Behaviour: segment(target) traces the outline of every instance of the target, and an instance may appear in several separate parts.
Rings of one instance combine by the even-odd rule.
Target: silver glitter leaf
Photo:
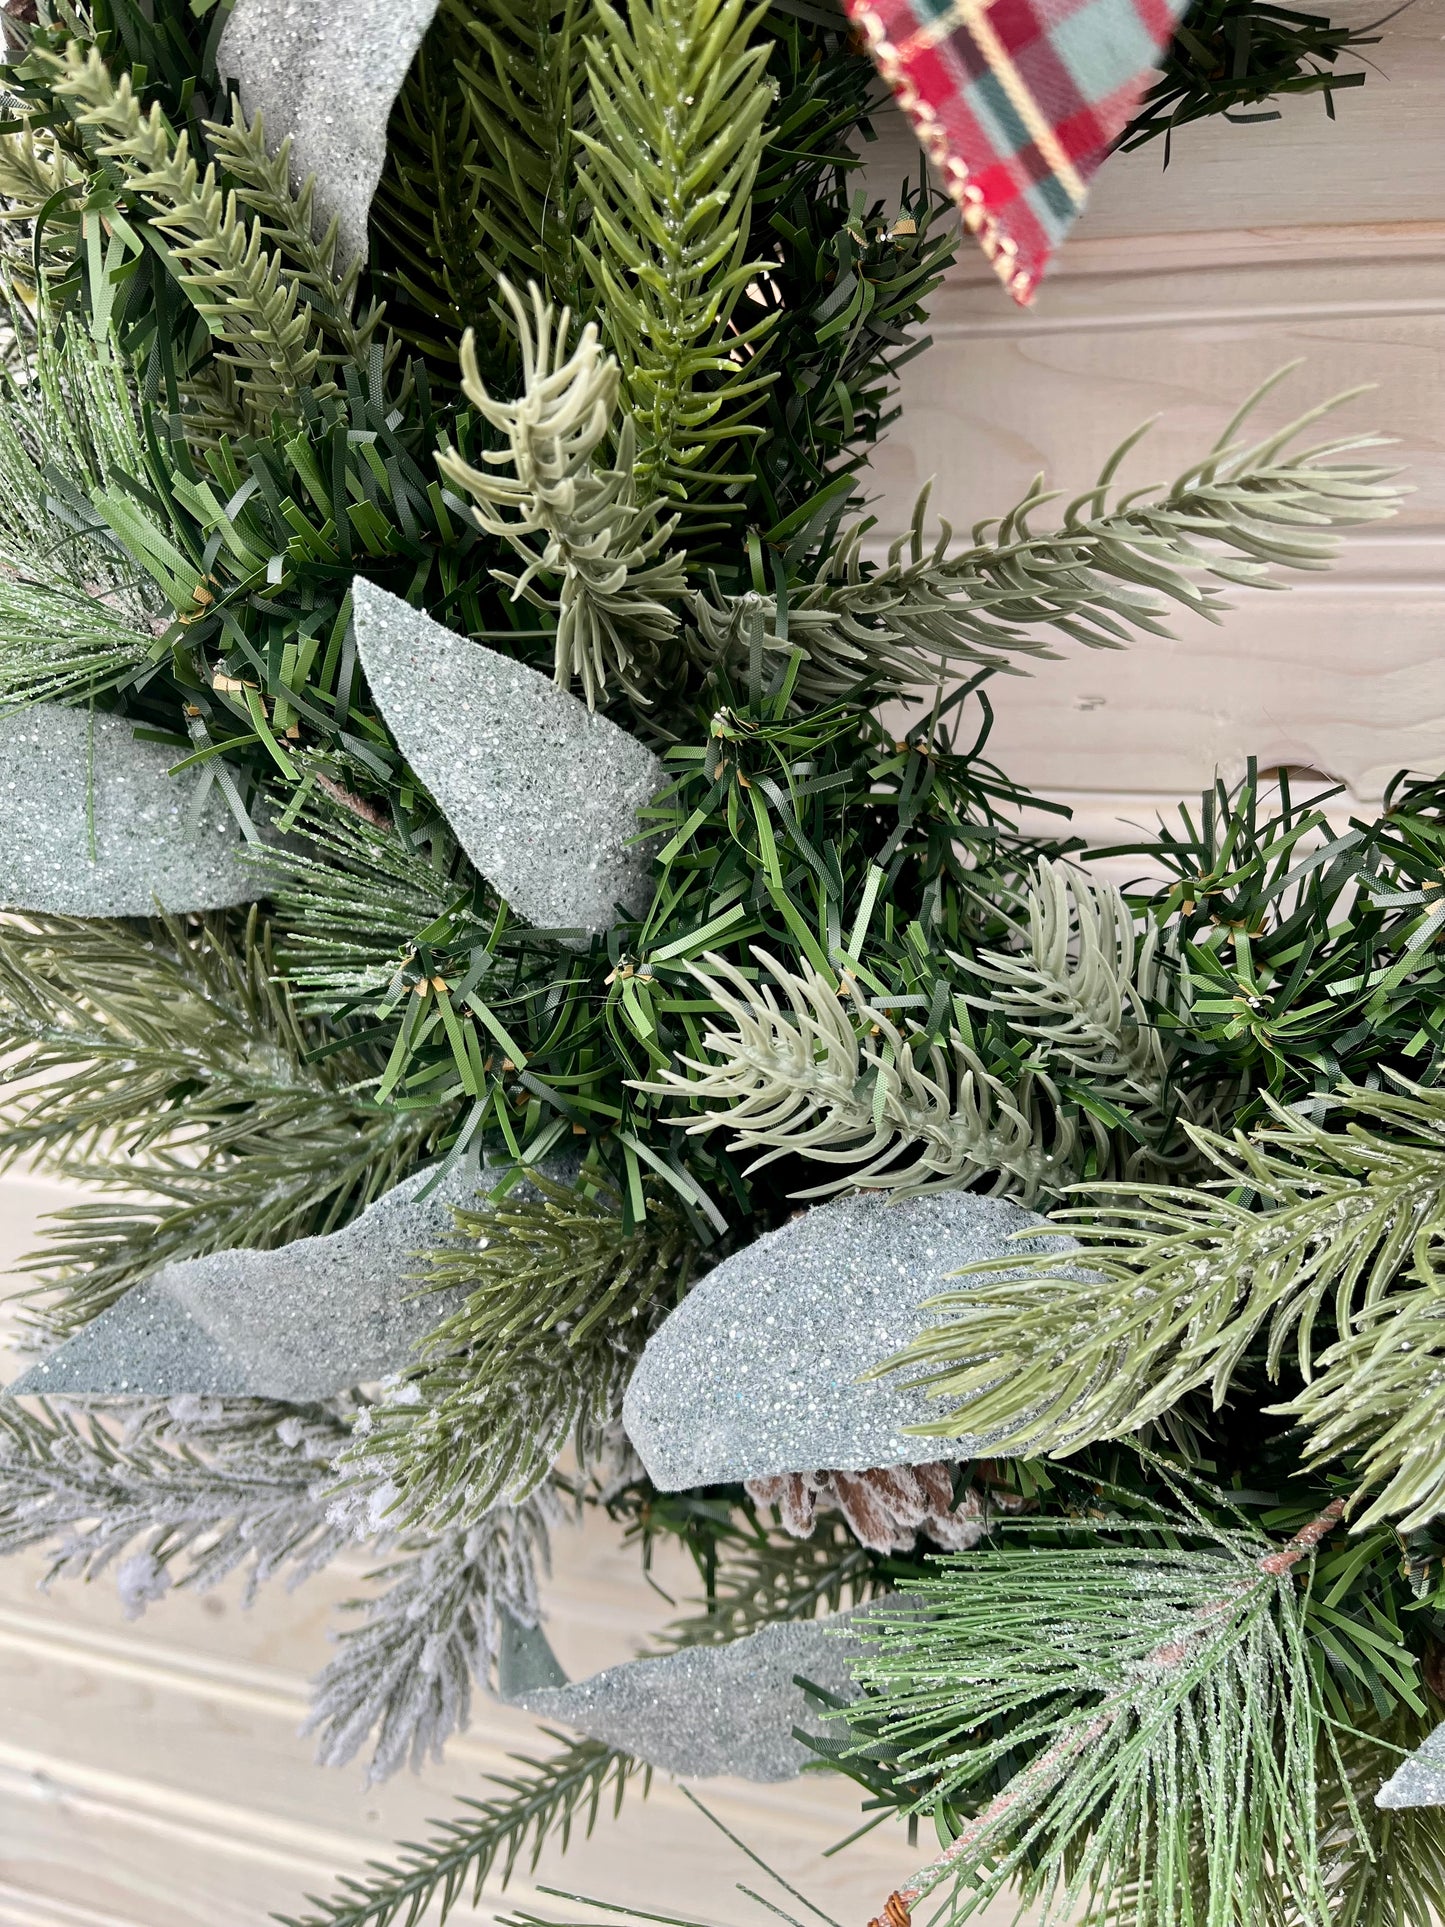
[[[962,1459],[987,1445],[986,1440],[910,1436],[905,1428],[936,1418],[938,1409],[923,1390],[904,1388],[905,1373],[861,1382],[859,1376],[903,1347],[934,1320],[919,1308],[928,1297],[950,1289],[949,1276],[970,1262],[1076,1248],[1057,1233],[1009,1244],[1010,1235],[1044,1221],[1012,1202],[961,1192],[943,1192],[890,1201],[871,1193],[824,1203],[720,1262],[666,1318],[646,1347],[624,1399],[623,1424],[655,1484],[665,1491],[817,1468],[851,1471],[934,1461],[943,1449]]]
[[[1445,1806],[1445,1724],[1435,1728],[1419,1747],[1408,1757],[1376,1794],[1376,1805],[1381,1808],[1398,1809]]]
[[[169,776],[176,750],[136,740],[132,724],[119,716],[42,703],[0,718],[0,908],[85,917],[149,916],[160,906],[177,913],[220,908],[249,901],[264,891],[258,871],[241,860],[238,826],[214,789],[191,822],[199,771]]]
[[[863,1651],[863,1641],[838,1636],[854,1614],[840,1614],[822,1621],[778,1622],[726,1645],[689,1647],[667,1655],[628,1662],[573,1684],[520,1691],[510,1700],[543,1720],[555,1721],[629,1753],[656,1768],[687,1778],[731,1775],[760,1783],[791,1779],[818,1756],[793,1736],[794,1727],[837,1740],[839,1727],[824,1721],[795,1681],[795,1675],[840,1698],[857,1696],[848,1661]]]
[[[527,1624],[503,1607],[499,1615],[499,1634],[497,1648],[497,1696],[505,1702],[519,1704],[531,1693],[565,1687],[570,1683],[539,1624]]]
[[[237,0],[218,47],[220,74],[236,84],[249,119],[262,112],[269,144],[274,148],[290,134],[293,182],[298,188],[308,175],[315,176],[317,208],[323,223],[336,216],[346,259],[366,256],[369,211],[385,163],[387,126],[392,108],[440,0],[264,0]]]
[[[616,921],[618,902],[639,913],[650,899],[649,860],[635,845],[638,812],[668,780],[662,764],[644,745],[540,673],[443,628],[405,602],[358,577],[353,588],[357,648],[376,703],[413,770],[436,798],[473,863],[512,907],[540,928],[603,932]]]
[[[318,1399],[401,1368],[412,1360],[416,1343],[462,1302],[464,1291],[425,1292],[417,1277],[426,1268],[418,1254],[456,1238],[452,1206],[486,1209],[476,1199],[501,1181],[502,1168],[478,1170],[464,1162],[434,1185],[435,1170],[413,1173],[338,1232],[294,1241],[275,1250],[236,1249],[162,1266],[12,1383],[9,1394],[256,1396],[294,1402]],[[536,1195],[526,1184],[515,1186],[511,1196]]]

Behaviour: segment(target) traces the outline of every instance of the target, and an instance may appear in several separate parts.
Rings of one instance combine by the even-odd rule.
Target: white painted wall
[[[1139,418],[1165,415],[1133,475],[1167,477],[1218,432],[1244,390],[1286,360],[1306,357],[1289,390],[1300,405],[1365,380],[1379,386],[1344,419],[1394,434],[1417,492],[1391,529],[1350,543],[1341,569],[1288,595],[1246,598],[1223,628],[1181,621],[1177,642],[1143,641],[1125,654],[1067,653],[1029,679],[997,685],[996,756],[1015,775],[1076,805],[1085,832],[1104,836],[1258,754],[1264,763],[1309,764],[1339,776],[1368,804],[1398,765],[1445,766],[1445,706],[1438,664],[1445,570],[1445,0],[1419,0],[1387,28],[1379,60],[1388,77],[1343,100],[1338,126],[1305,100],[1278,127],[1190,129],[1167,176],[1155,151],[1115,162],[1033,313],[1015,313],[982,263],[966,260],[937,303],[933,349],[908,371],[904,419],[876,463],[884,528],[900,528],[922,480],[937,476],[936,506],[960,525],[1007,508],[1038,468],[1075,490]],[[36,1562],[0,1561],[0,1927],[249,1927],[410,1834],[535,1740],[526,1720],[488,1705],[442,1769],[366,1792],[354,1772],[321,1772],[297,1736],[306,1678],[325,1661],[328,1608],[357,1589],[357,1570],[330,1573],[243,1616],[232,1593],[172,1601],[130,1626],[103,1587],[36,1592]],[[549,1854],[539,1878],[594,1895],[742,1923],[753,1917],[730,1886],[745,1870],[673,1789],[663,1786],[561,1864]],[[853,1827],[857,1806],[846,1787],[812,1780],[778,1790],[723,1786],[712,1797],[731,1825],[846,1924],[870,1916],[914,1858],[895,1832],[824,1864],[819,1851]],[[552,1594],[554,1641],[574,1675],[621,1658],[669,1612],[603,1528],[562,1542]],[[0,1182],[0,1273],[32,1241],[35,1219],[66,1194],[14,1176]],[[906,130],[894,128],[873,155],[880,184],[912,165]],[[490,1893],[469,1920],[494,1921],[506,1904]]]
[[[882,535],[904,528],[919,486],[935,477],[934,508],[961,528],[1009,508],[1039,471],[1070,495],[1085,487],[1126,432],[1154,414],[1161,420],[1124,472],[1137,483],[1168,479],[1208,447],[1248,391],[1287,362],[1304,362],[1260,419],[1276,426],[1321,399],[1368,382],[1375,390],[1340,413],[1341,432],[1375,429],[1396,439],[1394,454],[1415,491],[1397,521],[1347,542],[1341,566],[1277,595],[1243,593],[1221,627],[1181,615],[1175,642],[1144,638],[1123,655],[1064,646],[1065,660],[989,688],[999,717],[990,750],[1011,775],[1074,806],[1084,834],[1112,838],[1120,818],[1150,826],[1156,812],[1257,755],[1262,765],[1307,764],[1347,783],[1353,801],[1373,804],[1396,769],[1445,767],[1445,695],[1439,674],[1445,547],[1445,3],[1419,0],[1388,26],[1374,57],[1385,76],[1342,98],[1336,125],[1311,98],[1290,102],[1282,123],[1242,129],[1214,122],[1181,133],[1167,173],[1158,147],[1114,159],[1032,311],[1014,312],[981,259],[966,260],[935,302],[932,349],[906,370],[903,420],[874,463]],[[868,171],[882,193],[912,164],[905,128],[881,138]],[[1372,18],[1353,2],[1335,17]]]

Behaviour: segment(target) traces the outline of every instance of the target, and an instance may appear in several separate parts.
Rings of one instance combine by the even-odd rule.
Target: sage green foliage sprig
[[[573,1190],[535,1172],[529,1181],[541,1197],[499,1200],[483,1211],[457,1211],[457,1243],[430,1255],[429,1269],[417,1278],[417,1291],[465,1290],[465,1302],[436,1325],[396,1388],[365,1414],[351,1458],[396,1488],[395,1518],[438,1526],[470,1525],[501,1497],[518,1504],[545,1478],[570,1437],[584,1465],[600,1455],[637,1356],[658,1320],[688,1289],[694,1247],[678,1212],[655,1205],[641,1229],[626,1228],[617,1199]]]
[[[1273,1104],[1271,1123],[1232,1138],[1195,1134],[1214,1171],[1207,1188],[1112,1187],[1053,1215],[1083,1246],[1063,1275],[1057,1261],[1022,1255],[1011,1283],[981,1283],[933,1301],[950,1319],[922,1334],[894,1364],[912,1370],[954,1409],[927,1429],[982,1431],[1009,1452],[1067,1451],[1089,1441],[1139,1432],[1201,1390],[1219,1412],[1247,1363],[1260,1356],[1271,1380],[1285,1378],[1294,1395],[1281,1407],[1306,1425],[1305,1462],[1315,1466],[1345,1457],[1357,1481],[1350,1517],[1356,1531],[1390,1520],[1408,1534],[1445,1512],[1445,1480],[1434,1444],[1445,1410],[1437,1382],[1445,1339],[1445,1310],[1436,1281],[1445,1222],[1445,1103],[1437,1091],[1344,1089],[1318,1124]]]
[[[730,1025],[728,1033],[710,1026],[703,1036],[704,1059],[687,1058],[644,1090],[701,1107],[701,1117],[684,1127],[693,1134],[726,1127],[730,1151],[762,1149],[748,1173],[787,1154],[843,1169],[835,1179],[797,1193],[814,1198],[856,1186],[916,1194],[994,1177],[993,1191],[1015,1191],[1027,1201],[1066,1183],[1080,1149],[1074,1121],[1065,1114],[1060,1090],[1044,1069],[1027,1068],[1013,1087],[991,1074],[957,1027],[914,1051],[921,1028],[907,1035],[844,974],[843,984],[809,966],[791,973],[759,948],[754,961],[774,980],[753,985],[720,956],[707,956],[696,974]]]
[[[834,975],[807,961],[793,972],[755,945],[756,982],[715,954],[692,968],[728,1023],[708,1025],[701,1057],[686,1057],[645,1090],[685,1102],[702,1114],[685,1128],[693,1135],[722,1126],[733,1133],[728,1150],[760,1149],[751,1172],[789,1153],[840,1171],[837,1178],[798,1194],[819,1197],[851,1185],[914,1194],[972,1183],[1032,1200],[1061,1190],[1081,1170],[1160,1168],[1197,1157],[1179,1127],[1196,1100],[1177,1086],[1157,1013],[1176,992],[1158,960],[1159,926],[1138,937],[1133,915],[1115,886],[1043,856],[1021,889],[1011,950],[982,948],[970,957],[945,952],[954,975],[945,1002],[941,975],[926,1021],[911,1015],[900,1026],[888,1012],[915,999],[879,994],[883,985],[857,954]],[[984,1021],[1015,1041],[1012,1076],[988,1069],[974,1041]],[[1124,1141],[1110,1136],[1127,1121]]]
[[[748,611],[758,609],[767,651],[804,650],[798,688],[816,702],[860,688],[912,689],[972,666],[1016,672],[1016,659],[1053,656],[1051,631],[1087,647],[1121,648],[1135,631],[1164,635],[1171,603],[1216,622],[1228,605],[1217,582],[1279,587],[1270,569],[1319,569],[1338,552],[1334,529],[1389,518],[1399,506],[1393,471],[1374,463],[1342,459],[1378,445],[1373,437],[1348,437],[1298,449],[1288,446],[1326,412],[1318,408],[1256,443],[1241,442],[1237,431],[1282,376],[1276,375],[1249,398],[1205,460],[1192,465],[1164,492],[1135,488],[1110,503],[1117,471],[1146,430],[1130,435],[1107,461],[1094,487],[1067,504],[1059,528],[1038,534],[1031,519],[1056,496],[1038,478],[1022,501],[998,522],[976,525],[969,546],[955,550],[947,521],[930,544],[926,531],[929,488],[916,501],[909,533],[894,540],[881,567],[865,556],[871,521],[861,520],[842,533],[810,581],[800,582],[783,601],[697,598],[696,619],[705,650],[716,660],[737,660],[746,645]]]
[[[483,421],[506,437],[506,451],[484,451],[480,468],[447,449],[437,458],[441,474],[474,503],[473,514],[484,532],[512,546],[527,565],[521,575],[495,570],[515,601],[523,598],[555,615],[555,680],[564,689],[576,682],[592,708],[617,684],[644,709],[650,705],[647,684],[658,681],[663,646],[677,634],[679,615],[669,606],[687,590],[681,555],[667,552],[679,518],[667,515],[662,497],[645,493],[639,502],[635,417],[615,421],[620,375],[618,362],[600,350],[594,324],[587,324],[567,354],[570,316],[547,305],[533,282],[530,316],[515,288],[505,279],[499,283],[522,347],[521,393],[516,403],[498,403],[482,384],[472,331],[462,339],[462,390]],[[537,586],[539,578],[559,581],[555,599]],[[615,440],[615,451],[606,463],[598,457],[604,443]],[[506,465],[512,474],[487,473]]]
[[[285,259],[328,347],[322,353],[321,364],[351,363],[368,367],[372,342],[378,339],[383,308],[373,297],[359,319],[355,313],[362,262],[344,263],[339,254],[339,220],[335,216],[320,233],[314,205],[314,183],[308,179],[295,191],[290,184],[291,137],[287,136],[271,151],[261,114],[248,123],[238,96],[232,95],[228,120],[206,123],[218,164],[237,186],[238,200],[262,222],[261,239]],[[398,345],[388,344],[388,359],[394,359]]]

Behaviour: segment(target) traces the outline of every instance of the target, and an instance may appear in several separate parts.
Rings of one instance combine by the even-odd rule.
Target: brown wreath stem
[[[1018,1806],[1023,1796],[1058,1779],[1066,1767],[1111,1726],[1128,1694],[1122,1689],[1105,1701],[1093,1719],[1063,1735],[1019,1773],[993,1799],[952,1841],[943,1853],[890,1896],[881,1914],[869,1922],[869,1927],[912,1927],[911,1907],[939,1884],[985,1835],[992,1831]],[[1338,1498],[1281,1548],[1258,1561],[1257,1569],[1263,1577],[1280,1577],[1300,1560],[1312,1552],[1343,1517],[1346,1504]],[[1158,1667],[1177,1665],[1189,1651],[1190,1639],[1167,1641],[1150,1653],[1144,1663]],[[1208,1611],[1223,1611],[1232,1603],[1227,1597]]]

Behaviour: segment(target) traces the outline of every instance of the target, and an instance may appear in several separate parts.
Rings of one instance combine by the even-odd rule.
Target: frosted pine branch
[[[485,1678],[496,1649],[503,1608],[524,1625],[536,1625],[540,1614],[535,1571],[548,1562],[548,1526],[558,1510],[552,1492],[543,1489],[520,1506],[499,1505],[466,1530],[406,1542],[397,1560],[372,1576],[389,1582],[380,1596],[351,1604],[365,1614],[364,1622],[339,1634],[340,1651],[317,1680],[313,1709],[304,1730],[319,1733],[318,1757],[323,1765],[341,1765],[354,1758],[374,1731],[377,1739],[367,1776],[374,1783],[409,1763],[415,1769],[440,1756],[445,1740],[468,1722],[473,1676]]]
[[[317,1570],[355,1536],[328,1516],[332,1461],[350,1436],[344,1420],[319,1409],[303,1411],[251,1401],[186,1398],[109,1407],[114,1431],[98,1419],[0,1401],[0,1554],[42,1544],[49,1548],[50,1577],[92,1579],[113,1567],[131,1617],[175,1583],[200,1592],[245,1569],[245,1599],[282,1571],[293,1586]]]
[[[871,1927],[908,1927],[915,1905],[952,1876],[964,1878],[950,1920],[973,1919],[1010,1886],[1049,1918],[1071,1918],[1084,1901],[1112,1919],[1130,1892],[1148,1896],[1139,1921],[1182,1920],[1192,1897],[1188,1843],[1195,1841],[1231,1898],[1256,1865],[1271,1861],[1292,1919],[1323,1923],[1326,1874],[1319,1851],[1318,1763],[1323,1706],[1310,1658],[1306,1601],[1291,1575],[1339,1523],[1345,1504],[1337,1499],[1281,1547],[1244,1532],[1221,1533],[1205,1551],[1151,1548],[979,1554],[947,1562],[905,1592],[924,1596],[862,1629],[871,1651],[855,1670],[877,1696],[865,1703],[868,1720],[910,1747],[909,1763],[933,1753],[943,1797],[974,1786],[994,1763],[1016,1757],[1020,1731],[1041,1744],[928,1865],[895,1891]],[[1180,1772],[1179,1762],[1199,1758],[1229,1763],[1228,1771]]]
[[[686,590],[680,559],[665,552],[677,518],[664,516],[660,500],[638,502],[634,478],[635,437],[631,419],[621,419],[610,464],[600,459],[603,446],[613,434],[620,378],[617,361],[602,351],[594,323],[583,328],[570,355],[564,359],[570,316],[556,314],[533,285],[530,316],[513,286],[500,282],[521,339],[524,391],[514,403],[496,402],[481,381],[471,330],[461,344],[462,386],[481,416],[506,437],[506,449],[483,453],[481,469],[448,447],[437,456],[443,476],[473,499],[475,519],[486,532],[508,543],[525,562],[520,576],[496,572],[512,593],[556,614],[555,679],[564,688],[577,678],[593,707],[614,681],[641,699],[645,665],[678,629],[678,617],[666,604]],[[555,597],[536,586],[539,576],[559,582]]]

